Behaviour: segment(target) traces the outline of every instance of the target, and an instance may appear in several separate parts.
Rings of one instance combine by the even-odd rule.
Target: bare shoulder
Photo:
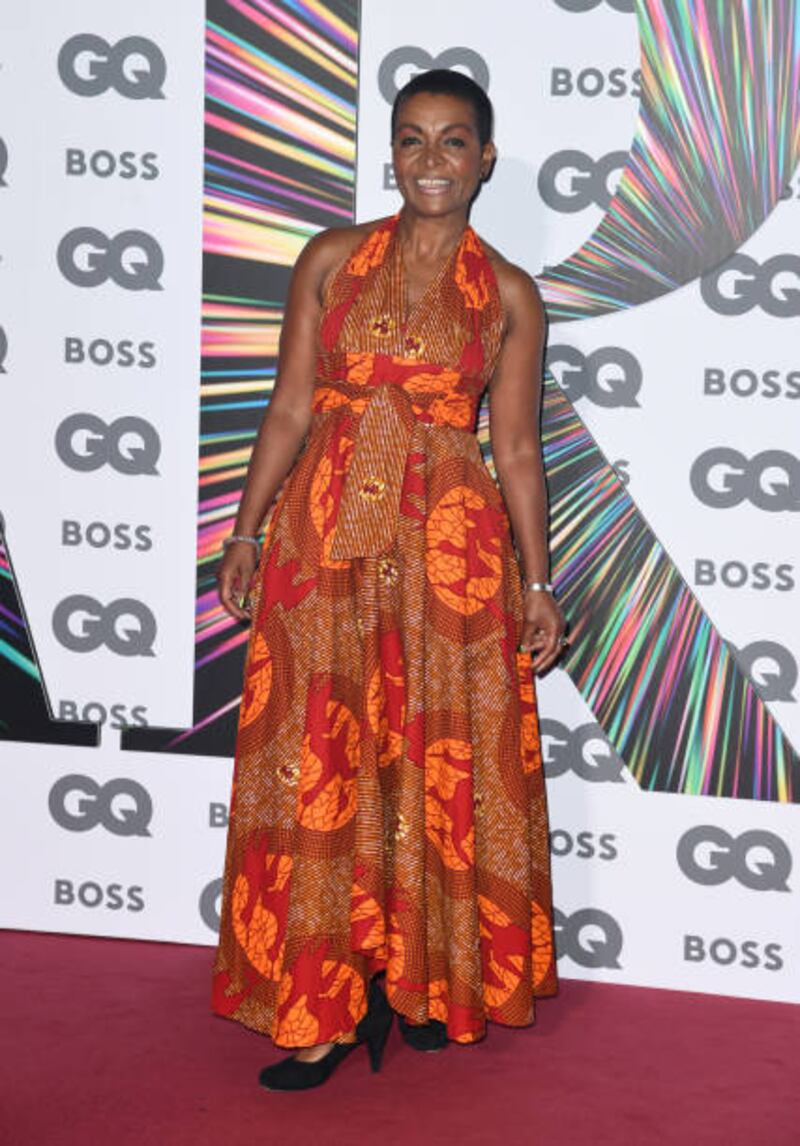
[[[295,265],[296,272],[305,278],[309,285],[313,286],[322,299],[336,271],[366,238],[370,233],[383,224],[387,220],[380,219],[350,226],[331,228],[321,231],[306,244]]]
[[[494,272],[504,310],[507,316],[509,328],[520,321],[545,323],[544,306],[536,283],[532,276],[522,268],[508,260],[498,251],[481,238],[482,244]]]

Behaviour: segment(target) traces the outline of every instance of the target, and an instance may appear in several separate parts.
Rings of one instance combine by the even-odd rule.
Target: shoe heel
[[[370,984],[368,995],[368,1010],[356,1032],[360,1041],[366,1042],[373,1074],[380,1070],[383,1054],[394,1017],[394,1013],[388,1002],[385,993],[373,978]]]
[[[370,1033],[366,1039],[372,1073],[380,1072],[383,1054],[388,1038],[391,1026],[392,1018],[391,1013],[382,1027]]]

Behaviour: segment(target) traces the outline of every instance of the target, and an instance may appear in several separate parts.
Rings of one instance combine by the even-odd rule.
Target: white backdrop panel
[[[2,129],[9,156],[0,235],[3,325],[8,339],[0,444],[0,505],[54,707],[122,704],[150,723],[182,725],[191,719],[197,488],[196,479],[202,246],[203,0],[187,0],[177,12],[154,0],[132,6],[82,0],[49,8],[45,20],[36,6],[4,5],[0,16]],[[94,628],[99,640],[82,651],[74,648]],[[75,595],[91,598],[96,604],[69,609]],[[132,607],[113,609],[120,599],[137,602]]]

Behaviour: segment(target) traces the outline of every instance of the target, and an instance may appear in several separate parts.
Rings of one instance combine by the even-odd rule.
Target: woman
[[[564,621],[548,583],[547,516],[538,427],[545,318],[533,280],[482,243],[468,224],[469,206],[495,163],[491,105],[480,87],[460,73],[436,69],[413,79],[398,95],[392,114],[392,160],[404,206],[397,217],[323,233],[308,243],[294,269],[283,326],[277,383],[257,439],[235,527],[219,572],[220,600],[235,617],[252,620],[236,756],[213,1007],[296,1052],[260,1072],[261,1085],[277,1090],[318,1086],[355,1046],[366,1041],[376,1070],[394,1012],[409,1045],[427,1050],[483,1038],[488,1020],[521,1027],[533,1021],[534,997],[555,992],[546,809],[532,674],[551,667],[564,643]],[[488,383],[493,454],[502,493],[484,465],[474,431],[478,401]],[[272,505],[257,577],[258,531]],[[241,600],[251,585],[250,614]]]

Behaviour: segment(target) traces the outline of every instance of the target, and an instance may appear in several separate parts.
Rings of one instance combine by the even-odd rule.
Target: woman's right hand
[[[247,607],[246,595],[258,562],[258,556],[254,545],[248,542],[235,542],[228,546],[217,572],[218,590],[220,601],[226,611],[238,620],[250,621],[250,614]]]

